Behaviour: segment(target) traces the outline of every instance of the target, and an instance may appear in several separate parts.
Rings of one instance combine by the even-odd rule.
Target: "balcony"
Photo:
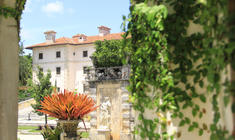
[[[85,78],[85,79],[87,82],[92,81],[96,81],[113,80],[129,80],[130,68],[129,66],[123,66],[119,67],[115,67],[101,68],[89,68],[86,70],[86,74],[87,74]]]

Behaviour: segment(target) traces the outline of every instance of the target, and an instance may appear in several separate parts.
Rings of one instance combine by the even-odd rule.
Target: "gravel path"
[[[18,112],[18,125],[27,125],[36,126],[43,125],[45,124],[44,115],[42,116],[40,116],[33,112],[33,108],[31,106],[23,109],[20,109]],[[48,124],[52,125],[56,125],[56,121],[54,120],[48,120]]]
[[[44,140],[42,136],[43,135],[24,135],[18,134],[18,138],[21,140]]]
[[[31,106],[23,109],[18,110],[18,121],[28,120],[30,118],[32,120],[43,120],[44,116],[40,116],[33,112],[33,108]]]

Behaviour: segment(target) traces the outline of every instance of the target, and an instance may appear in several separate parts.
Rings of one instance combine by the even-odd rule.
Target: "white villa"
[[[47,72],[48,68],[51,72],[52,77],[51,80],[52,85],[57,86],[59,92],[67,89],[72,91],[76,90],[80,93],[84,92],[86,82],[85,81],[85,75],[87,67],[93,66],[92,62],[90,57],[95,50],[94,42],[98,40],[106,40],[121,39],[123,33],[110,33],[110,28],[103,26],[99,26],[99,34],[95,36],[87,36],[83,34],[79,34],[75,35],[71,38],[64,37],[56,39],[56,31],[48,31],[43,34],[45,34],[46,42],[26,47],[26,49],[31,49],[33,52],[33,79],[36,80],[36,67],[38,66],[42,68],[43,72]]]

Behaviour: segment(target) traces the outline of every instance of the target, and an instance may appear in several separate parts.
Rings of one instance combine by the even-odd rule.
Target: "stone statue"
[[[109,97],[104,97],[104,101],[103,99],[101,106],[100,107],[100,116],[99,114],[100,118],[100,127],[98,128],[103,129],[109,129],[110,127],[110,109],[111,105]]]

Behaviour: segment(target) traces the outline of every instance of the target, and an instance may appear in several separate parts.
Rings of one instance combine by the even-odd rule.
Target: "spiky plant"
[[[85,94],[74,94],[74,92],[70,92],[65,90],[65,92],[51,95],[44,97],[44,100],[42,101],[41,102],[42,109],[38,110],[39,111],[50,116],[57,118],[61,120],[79,120],[79,119],[83,120],[84,115],[85,115],[97,109],[98,106],[95,105],[95,103],[92,98]]]

